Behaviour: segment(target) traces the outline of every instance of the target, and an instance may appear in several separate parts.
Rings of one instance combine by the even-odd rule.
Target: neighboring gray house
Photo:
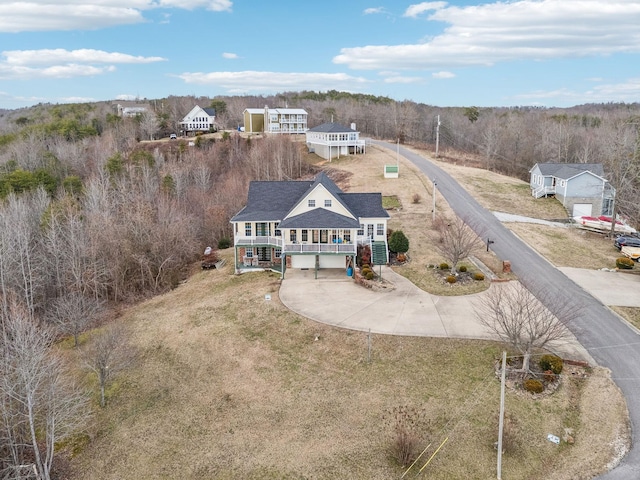
[[[555,196],[567,210],[572,217],[612,215],[615,190],[603,176],[604,172],[602,164],[570,163],[537,163],[530,171],[530,186],[532,194],[536,199],[545,196]]]
[[[388,263],[388,250],[386,241],[388,213],[382,206],[382,197],[380,193],[345,193],[322,171],[314,180],[298,181],[251,181],[249,188],[247,205],[230,220],[234,231],[235,265],[236,272],[254,269],[270,269],[282,272],[283,277],[287,268],[312,269],[354,267],[359,243],[371,246],[373,264]]]
[[[310,152],[312,152],[324,159],[329,160],[334,157],[338,157],[352,153],[365,153],[365,141],[359,139],[359,132],[355,130],[355,124],[352,124],[350,128],[337,123],[325,123],[310,129],[306,133],[306,142]]]

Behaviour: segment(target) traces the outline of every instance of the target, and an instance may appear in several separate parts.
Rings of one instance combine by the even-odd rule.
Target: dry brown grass
[[[400,163],[399,179],[385,179],[383,173],[383,165],[397,162],[396,156],[394,152],[375,146],[370,146],[366,155],[345,157],[324,164],[325,168],[337,169],[351,173],[349,179],[338,184],[347,191],[358,192],[381,192],[384,197],[396,197],[401,207],[389,211],[390,216],[389,227],[395,230],[402,230],[410,241],[409,262],[401,267],[394,267],[395,271],[409,279],[420,288],[431,293],[441,295],[466,295],[485,290],[488,286],[488,282],[475,282],[464,286],[456,285],[452,286],[443,281],[428,268],[429,265],[437,265],[445,261],[433,246],[440,239],[433,226],[432,201],[432,184],[414,165],[401,158]],[[491,252],[486,253],[480,240],[478,249],[474,254],[498,276],[502,276],[500,262]],[[454,214],[440,194],[436,198],[436,209],[438,216],[452,219]],[[462,263],[475,270],[469,260]],[[414,199],[416,194],[421,198],[417,204]]]
[[[367,334],[328,327],[304,319],[286,309],[277,299],[278,279],[274,274],[260,273],[232,276],[229,265],[220,271],[198,272],[177,289],[131,309],[120,319],[132,328],[132,341],[142,353],[139,362],[110,390],[107,409],[97,411],[90,444],[73,462],[76,479],[210,478],[215,479],[313,478],[386,479],[399,477],[402,472],[388,453],[394,436],[384,426],[383,415],[401,404],[426,410],[434,431],[420,440],[423,449],[431,440],[436,445],[448,437],[448,442],[425,471],[431,479],[490,478],[495,474],[496,413],[499,401],[499,383],[492,368],[501,348],[493,342],[443,339],[373,336],[372,363],[367,363]],[[507,409],[519,417],[519,449],[504,458],[504,478],[557,478],[559,466],[572,479],[600,471],[609,459],[607,448],[616,435],[580,412],[583,404],[606,402],[611,410],[624,411],[624,400],[604,374],[604,388],[579,388],[581,380],[568,378],[565,386],[552,396],[538,400],[511,392],[507,396]],[[567,426],[576,430],[576,445],[559,448],[545,440],[547,432],[559,432]],[[586,470],[570,459],[592,457],[595,443],[603,453]]]

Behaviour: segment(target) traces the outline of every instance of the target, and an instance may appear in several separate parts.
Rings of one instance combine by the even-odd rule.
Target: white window
[[[275,258],[281,258],[281,252],[282,252],[281,248],[275,248],[274,250],[274,254]]]
[[[331,199],[328,199],[324,200],[324,207],[331,207],[332,203]]]
[[[296,242],[297,240],[297,230],[293,229],[291,230],[290,231],[290,241],[292,242]]]
[[[315,200],[311,199],[309,199],[308,202],[308,207],[315,207]]]
[[[251,223],[245,223],[245,235],[247,236],[251,236],[252,234],[252,228]]]
[[[367,237],[369,238],[373,238],[374,226],[373,224],[368,224],[367,227]]]
[[[248,258],[252,258],[253,256],[253,248],[248,248],[247,250],[246,248],[245,256]]]
[[[301,240],[304,242],[308,241],[308,231],[307,229],[303,229],[301,232]]]
[[[362,224],[360,224],[360,228],[358,229],[357,234],[359,236],[363,236],[364,234],[364,225]]]
[[[275,225],[275,229],[274,234],[276,237],[280,237],[281,235],[281,230],[279,228],[279,222],[276,222]]]
[[[384,234],[384,224],[380,223],[379,222],[376,226],[376,235],[379,236],[383,236]]]

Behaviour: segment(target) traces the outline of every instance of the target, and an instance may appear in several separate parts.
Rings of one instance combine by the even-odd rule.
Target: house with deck
[[[192,109],[182,120],[180,123],[180,128],[183,135],[194,135],[198,133],[202,133],[213,132],[217,130],[215,120],[216,112],[214,108],[203,108],[197,105],[192,108]]]
[[[553,196],[561,202],[571,217],[589,217],[608,216],[612,215],[615,195],[615,190],[604,177],[604,170],[602,164],[572,163],[537,163],[530,171],[530,187],[532,195],[536,198]]]
[[[380,193],[344,193],[323,171],[311,180],[289,181],[254,181],[250,182],[247,205],[231,219],[234,234],[235,266],[236,273],[257,269],[269,269],[281,272],[283,277],[287,269],[347,269],[354,266],[359,245],[368,245],[372,251],[372,264],[384,264],[388,262],[387,232],[388,213],[382,206],[382,197]]]
[[[266,105],[264,109],[256,108],[248,108],[243,111],[244,131],[248,133],[292,134],[304,134],[307,130],[307,120],[308,114],[304,109],[298,108],[270,108]]]
[[[337,123],[331,122],[319,125],[310,129],[306,132],[306,143],[310,153],[314,153],[324,159],[330,160],[334,157],[338,158],[342,155],[365,153],[366,146],[365,141],[359,138],[359,133],[355,128],[355,124],[351,124],[350,128]]]

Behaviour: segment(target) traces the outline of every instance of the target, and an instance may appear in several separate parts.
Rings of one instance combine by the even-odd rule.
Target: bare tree
[[[567,326],[580,314],[580,307],[552,292],[542,292],[549,309],[544,305],[519,283],[510,282],[506,284],[495,284],[482,296],[477,309],[477,317],[482,324],[523,355],[523,363],[522,370],[528,373],[531,354],[537,349],[543,349],[553,342],[565,339],[571,334]]]
[[[100,391],[100,406],[104,408],[106,404],[105,389],[110,380],[118,373],[127,367],[132,361],[134,357],[133,349],[128,342],[128,332],[122,324],[110,324],[94,336],[83,355],[85,365],[97,375]]]
[[[100,313],[101,309],[101,302],[94,297],[89,297],[77,292],[71,292],[56,299],[53,303],[48,313],[49,319],[63,335],[73,335],[75,348],[79,344],[78,339],[79,335],[86,330],[88,326],[94,322]]]
[[[38,323],[30,316],[28,309],[12,301],[3,320],[2,338],[0,342],[0,406],[3,422],[0,426],[4,444],[3,453],[7,452],[0,460],[3,473],[12,472],[21,465],[33,464],[38,478],[49,480],[54,458],[55,445],[69,436],[84,422],[88,413],[87,397],[69,381],[70,375],[60,356],[51,347],[54,335],[51,329]]]
[[[455,268],[459,261],[467,257],[480,247],[481,243],[480,239],[468,225],[460,217],[456,217],[453,221],[449,222],[445,219],[441,218],[436,223],[436,227],[440,236],[440,242],[436,244],[438,250],[450,263],[452,273],[455,272]]]

